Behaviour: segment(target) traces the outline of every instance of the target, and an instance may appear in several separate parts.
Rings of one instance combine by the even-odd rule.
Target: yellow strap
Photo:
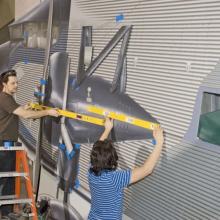
[[[91,112],[105,117],[109,117],[115,120],[128,123],[133,125],[152,130],[157,127],[159,126],[159,124],[143,120],[133,117],[124,115],[124,114],[113,112],[100,107],[92,106],[94,105],[89,105],[87,108],[88,112]],[[61,116],[63,116],[74,119],[91,123],[103,126],[105,121],[106,120],[102,119],[86,115],[80,114],[73,112],[65,110],[57,109]],[[30,105],[32,109],[39,110],[48,110],[53,108],[51,107],[45,106],[37,104],[38,103],[31,103]]]
[[[91,105],[87,108],[88,111],[96,114],[106,116],[104,117],[109,117],[116,120],[129,123],[130,124],[140,127],[152,130],[157,127],[159,126],[159,124],[143,120],[130,116],[125,115],[125,114],[113,112],[103,108]]]

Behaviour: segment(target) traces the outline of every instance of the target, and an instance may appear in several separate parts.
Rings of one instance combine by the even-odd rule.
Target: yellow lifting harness
[[[153,130],[155,128],[159,126],[159,124],[148,121],[125,115],[125,114],[113,112],[103,108],[91,105],[87,105],[87,111],[99,115],[111,118],[119,121],[124,122],[140,127],[147,129]],[[74,119],[91,123],[102,126],[104,126],[105,120],[103,119],[94,117],[65,110],[57,109],[61,116],[63,116]],[[37,103],[30,103],[30,107],[34,110],[47,110],[52,109],[52,107],[44,106]]]

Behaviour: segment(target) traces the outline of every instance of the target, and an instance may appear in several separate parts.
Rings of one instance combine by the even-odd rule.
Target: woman
[[[123,202],[124,188],[129,186],[131,184],[141,180],[142,179],[151,174],[159,158],[161,153],[164,140],[163,133],[163,129],[159,127],[153,131],[153,135],[156,141],[156,145],[153,151],[148,158],[147,158],[142,166],[133,169],[121,170],[117,170],[117,165],[118,158],[117,153],[111,141],[107,139],[113,127],[113,120],[106,118],[105,125],[105,129],[99,140],[94,145],[90,155],[91,163],[91,167],[88,175],[89,183],[91,194],[91,207],[90,212],[88,218],[90,220],[122,220]]]

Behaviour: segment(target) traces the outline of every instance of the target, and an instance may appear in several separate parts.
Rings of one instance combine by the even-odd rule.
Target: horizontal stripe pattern
[[[124,188],[127,187],[130,182],[131,170],[118,170],[116,171],[102,171],[101,175],[96,176],[93,172],[89,171],[88,175],[90,191],[91,191],[91,208],[88,219],[91,220],[98,220],[96,219],[105,220],[118,220],[122,219],[122,212],[124,192]]]

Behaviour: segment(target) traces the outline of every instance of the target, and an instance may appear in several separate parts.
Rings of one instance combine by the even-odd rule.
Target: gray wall
[[[220,219],[220,161],[219,156],[214,149],[206,149],[182,143],[180,142],[189,125],[197,92],[203,80],[214,68],[220,57],[220,17],[219,13],[220,2],[216,1],[110,1],[88,1],[78,0],[72,2],[72,11],[80,11],[76,17],[72,12],[69,40],[69,52],[72,58],[72,69],[75,73],[77,68],[80,35],[79,24],[88,25],[93,24],[93,35],[94,57],[102,49],[121,24],[129,24],[133,25],[127,56],[128,66],[127,93],[160,121],[166,132],[166,147],[163,152],[160,162],[152,175],[141,182],[127,189],[125,209],[126,214],[135,219],[171,219],[214,219]],[[118,143],[118,152],[121,158],[120,163],[122,168],[133,167],[142,163],[152,150],[151,144],[144,141]],[[110,80],[112,79],[116,63],[118,47],[113,51],[95,73]],[[81,146],[81,170],[80,174],[81,184],[87,188],[87,174],[90,146]],[[120,24],[115,22],[115,15],[124,14],[124,21]]]
[[[139,183],[130,187],[126,190],[125,213],[134,219],[170,220],[185,219],[218,220],[220,215],[220,158],[215,149],[189,145],[181,141],[190,123],[197,92],[204,78],[212,72],[220,58],[220,1],[204,0],[185,1],[165,0],[138,1],[132,0],[102,1],[72,0],[71,19],[69,30],[68,39],[67,50],[71,58],[71,74],[76,73],[77,68],[81,29],[81,25],[93,25],[93,35],[94,57],[98,54],[122,24],[129,24],[133,25],[127,56],[128,60],[128,75],[126,92],[149,112],[160,121],[166,132],[165,147],[160,162],[152,175]],[[117,148],[119,155],[121,168],[130,168],[141,164],[154,147],[148,141],[133,141],[118,144]],[[17,95],[21,102],[34,96],[32,92],[34,79],[39,77],[42,72],[42,65],[30,63],[25,65],[22,61],[20,65],[24,70],[23,85],[24,89]],[[102,76],[109,80],[113,78],[116,62],[118,45],[105,61],[97,70],[95,74]],[[81,149],[80,168],[80,180],[83,187],[88,189],[87,174],[89,156],[91,145],[82,145]],[[115,16],[124,13],[124,21],[120,23],[115,23]],[[14,59],[28,55],[28,50],[21,50]],[[30,55],[35,61],[41,58],[42,54],[37,52]],[[47,149],[52,154],[53,150]],[[60,46],[62,51],[62,42]]]

